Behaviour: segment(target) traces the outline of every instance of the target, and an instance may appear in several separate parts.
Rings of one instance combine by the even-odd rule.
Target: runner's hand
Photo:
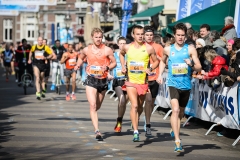
[[[203,76],[201,75],[196,75],[196,78],[199,79],[203,79]]]
[[[201,70],[201,74],[204,75],[207,73],[203,70]]]
[[[237,79],[237,81],[240,81],[240,76],[238,76]]]
[[[30,60],[28,60],[28,64],[31,64],[33,62]]]
[[[76,71],[80,68],[76,65],[75,67],[74,67],[75,72]]]
[[[163,80],[162,76],[159,75],[158,79],[157,77],[157,82],[160,84],[164,83],[163,82]]]
[[[149,76],[151,74],[151,70],[148,68],[147,67],[146,72]]]
[[[114,77],[112,75],[108,74],[108,80],[112,80]]]
[[[124,67],[122,67],[122,73],[125,74],[126,74],[126,68]]]
[[[192,63],[190,59],[184,59],[185,63],[190,66],[192,65]]]

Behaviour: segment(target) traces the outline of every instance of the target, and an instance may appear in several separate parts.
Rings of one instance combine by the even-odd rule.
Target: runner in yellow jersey
[[[130,44],[126,45],[123,46],[120,53],[120,59],[122,67],[122,71],[125,75],[126,71],[127,71],[127,75],[128,77],[126,82],[125,83],[127,93],[129,97],[129,99],[131,103],[131,108],[130,115],[134,131],[133,138],[133,142],[139,141],[138,124],[138,120],[143,110],[143,104],[148,88],[147,78],[147,74],[150,74],[152,70],[158,67],[159,63],[154,48],[150,45],[146,43],[145,44],[143,40],[144,34],[144,30],[142,26],[137,25],[133,27],[132,34],[133,39],[134,37],[134,42]],[[124,58],[125,54],[127,55],[126,60],[127,58],[127,70],[126,70],[125,66],[125,62]],[[152,66],[148,68],[149,64],[150,56],[153,61]]]

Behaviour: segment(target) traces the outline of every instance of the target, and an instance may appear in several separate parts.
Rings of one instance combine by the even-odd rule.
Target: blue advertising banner
[[[0,0],[0,10],[14,10],[26,12],[38,12],[39,10],[39,6],[37,5],[4,5],[2,4],[2,0]]]
[[[128,22],[130,18],[131,14],[131,11],[124,11],[124,13],[121,26],[121,36],[126,37],[128,28]]]
[[[66,43],[73,44],[73,29],[70,28],[68,31],[68,33],[66,29],[67,28],[60,28],[60,43],[62,44]]]
[[[235,10],[234,23],[237,33],[237,37],[240,38],[240,16],[239,18],[240,12],[240,0],[237,0]]]
[[[178,6],[176,14],[176,21],[177,21],[183,18],[187,17],[188,10],[189,6],[188,7],[189,3],[190,0],[179,0],[178,2]]]
[[[125,0],[123,1],[122,10],[127,11],[133,10],[132,9],[132,0]]]
[[[189,7],[187,11],[189,12],[187,14],[188,16],[196,13],[202,10],[217,4],[220,3],[220,0],[206,0],[208,1],[204,0],[189,0],[189,4],[191,4],[187,6]]]

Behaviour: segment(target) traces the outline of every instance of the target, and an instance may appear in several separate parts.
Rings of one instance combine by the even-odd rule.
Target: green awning
[[[114,36],[115,35],[121,32],[120,31],[119,29],[115,29],[117,30],[112,30],[105,33],[104,34],[105,36],[110,35]],[[128,24],[128,28],[132,27],[134,25],[129,23]]]
[[[131,19],[136,18],[146,17],[150,17],[155,15],[160,12],[164,9],[164,8],[163,4],[162,6],[158,6],[150,8],[146,10],[135,15],[131,17]]]
[[[172,34],[172,30],[175,24],[179,23],[180,22],[184,22],[182,23],[188,22],[191,24],[193,29],[199,31],[202,24],[206,24],[210,25],[212,31],[213,30],[221,31],[221,30],[224,26],[224,18],[228,16],[234,17],[235,8],[236,2],[236,0],[227,0],[225,1],[208,8],[201,11],[192,15],[182,19],[178,21],[167,25],[167,27],[166,32]]]

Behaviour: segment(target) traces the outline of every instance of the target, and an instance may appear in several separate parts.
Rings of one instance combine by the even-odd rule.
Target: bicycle
[[[56,93],[60,95],[61,93],[61,88],[62,82],[61,81],[61,77],[60,64],[61,66],[60,62],[58,62],[56,76],[56,89],[55,87]]]
[[[27,72],[27,64],[26,60],[22,62],[24,62],[24,73],[21,77],[21,81],[24,91],[25,96],[27,93],[27,87],[31,84],[32,80],[32,76]]]

